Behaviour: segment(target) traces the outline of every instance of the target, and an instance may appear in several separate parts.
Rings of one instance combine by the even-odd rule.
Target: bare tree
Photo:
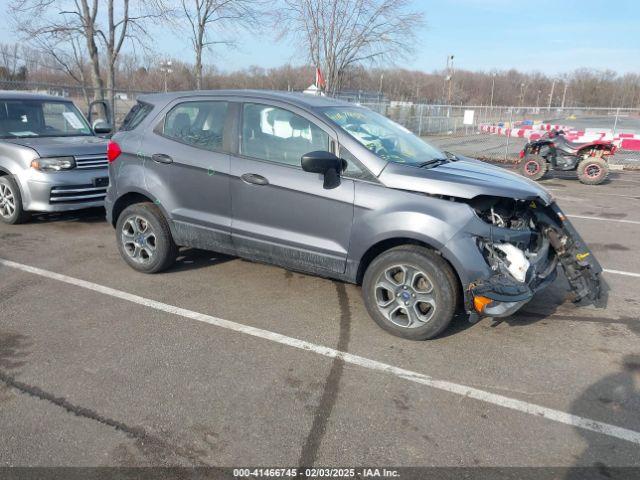
[[[104,87],[100,69],[100,59],[96,39],[96,20],[98,12],[98,0],[93,0],[92,5],[86,0],[75,0],[71,2],[56,2],[49,0],[13,0],[10,4],[9,8],[18,32],[22,34],[23,38],[36,47],[50,55],[57,61],[69,75],[72,71],[70,59],[88,56],[90,61],[91,73],[91,84],[96,98],[102,98]],[[79,80],[74,72],[72,79]],[[80,78],[86,84],[87,80]]]
[[[0,66],[4,69],[5,75],[9,78],[13,78],[17,72],[19,61],[18,48],[18,44],[2,44],[0,47]]]
[[[408,10],[409,0],[284,0],[284,7],[275,15],[276,23],[279,27],[280,37],[291,36],[307,50],[310,61],[316,66],[322,68],[328,91],[335,93],[340,87],[346,71],[353,66],[364,63],[387,60],[394,61],[404,58],[411,52],[415,39],[415,30],[423,24],[423,13]]]
[[[60,1],[48,0],[13,0],[10,4],[10,12],[15,22],[17,30],[22,33],[24,38],[50,54],[74,79],[85,82],[83,66],[78,64],[84,56],[88,56],[91,76],[91,83],[95,98],[104,98],[105,84],[101,59],[105,60],[106,91],[113,108],[115,96],[116,64],[125,40],[143,46],[148,38],[146,27],[148,21],[154,19],[163,19],[167,12],[163,0],[64,0]],[[80,69],[70,68],[72,58]]]
[[[182,8],[189,25],[190,38],[195,54],[194,72],[196,79],[196,87],[199,91],[202,87],[203,57],[204,50],[216,44],[233,45],[233,40],[215,37],[212,33],[213,29],[219,33],[224,32],[228,34],[230,30],[240,27],[244,28],[257,25],[258,7],[263,2],[255,0],[181,0]]]

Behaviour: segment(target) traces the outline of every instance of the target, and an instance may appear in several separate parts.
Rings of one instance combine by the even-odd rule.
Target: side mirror
[[[452,161],[458,161],[459,159],[456,155],[448,151],[444,151],[445,154],[448,159]]]
[[[108,123],[104,121],[100,120],[97,120],[93,126],[94,133],[98,135],[102,134],[106,135],[112,132],[112,126]]]
[[[109,103],[105,100],[95,100],[90,103],[88,109],[88,120],[91,125],[95,125],[96,122],[100,121],[106,123],[110,125],[114,124],[112,113]]]
[[[335,188],[340,185],[340,175],[344,167],[344,161],[332,153],[325,151],[314,151],[306,154],[301,157],[301,165],[303,170],[312,173],[319,173],[324,175],[324,181],[323,188],[328,189]]]

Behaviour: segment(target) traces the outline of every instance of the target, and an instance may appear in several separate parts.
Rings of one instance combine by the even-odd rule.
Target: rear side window
[[[166,137],[188,145],[208,150],[217,151],[223,150],[223,136],[228,106],[228,102],[218,101],[201,101],[197,102],[186,102],[175,106],[166,116],[161,133]]]
[[[135,129],[148,115],[153,109],[153,105],[143,102],[137,102],[131,109],[126,116],[120,128],[121,131],[129,131]]]

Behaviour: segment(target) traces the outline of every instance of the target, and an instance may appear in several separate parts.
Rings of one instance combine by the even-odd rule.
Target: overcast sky
[[[581,67],[640,73],[640,0],[605,1],[591,0],[413,0],[414,8],[424,12],[427,26],[418,33],[418,46],[410,59],[398,66],[427,71],[444,68],[447,54],[455,55],[455,68],[485,70],[514,68],[527,71],[537,70],[552,74],[568,71]],[[305,61],[287,41],[277,42],[267,34],[257,35],[245,32],[237,36],[239,48],[231,50],[220,47],[207,53],[206,61],[226,71],[252,66],[273,67],[288,63],[301,64]],[[156,28],[153,32],[157,50],[175,58],[191,60],[192,55],[188,41],[185,37]],[[0,28],[0,42],[14,42],[14,36],[7,26]],[[0,0],[0,9],[5,12],[8,0]]]

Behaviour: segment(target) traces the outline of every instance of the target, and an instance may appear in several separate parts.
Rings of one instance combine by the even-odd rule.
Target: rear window
[[[153,105],[143,102],[138,101],[131,109],[126,116],[120,128],[121,131],[129,131],[135,129],[148,115],[153,109]]]

